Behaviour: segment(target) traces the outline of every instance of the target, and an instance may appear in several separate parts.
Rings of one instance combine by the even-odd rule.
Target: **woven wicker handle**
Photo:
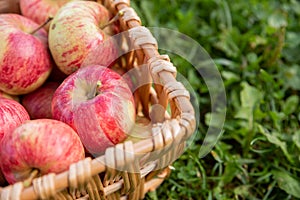
[[[0,13],[20,13],[19,0],[0,0]]]
[[[58,174],[51,174],[38,178],[33,182],[33,186],[23,189],[19,183],[12,185],[2,189],[1,196],[4,199],[18,199],[17,196],[21,199],[31,199],[46,198],[64,190],[69,187],[69,189],[80,188],[91,180],[95,176],[106,171],[104,182],[108,187],[104,188],[102,186],[98,188],[104,196],[109,194],[124,187],[126,191],[130,191],[144,180],[143,178],[148,174],[148,170],[144,168],[135,175],[131,173],[123,174],[108,167],[107,163],[112,164],[113,159],[120,163],[126,164],[126,155],[120,157],[116,149],[121,146],[130,152],[135,156],[149,154],[147,160],[148,162],[153,158],[157,159],[152,162],[153,166],[150,170],[155,170],[166,167],[182,154],[186,140],[193,134],[196,126],[195,113],[189,98],[189,94],[182,84],[176,80],[176,69],[170,61],[168,57],[159,54],[156,41],[148,29],[141,25],[141,20],[130,6],[128,0],[107,0],[101,2],[109,8],[112,13],[116,15],[121,12],[120,23],[123,30],[128,30],[130,40],[137,48],[136,55],[140,61],[148,65],[149,71],[153,80],[161,84],[156,84],[155,89],[157,96],[157,102],[165,108],[170,100],[172,103],[172,114],[171,119],[165,119],[164,113],[155,113],[155,123],[152,129],[153,137],[141,141],[133,144],[131,142],[118,145],[107,150],[105,155],[94,159],[86,159],[72,165],[68,171]],[[150,190],[158,181],[155,179],[146,186],[145,191]],[[122,180],[110,186],[118,176],[122,177]],[[139,163],[132,162],[132,168],[137,168]],[[146,98],[145,105],[150,100]]]

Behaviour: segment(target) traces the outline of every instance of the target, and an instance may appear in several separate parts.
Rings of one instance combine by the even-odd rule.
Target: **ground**
[[[188,61],[196,55],[193,49],[187,52],[187,57],[181,57],[170,51],[170,56],[180,75],[184,77],[191,86],[190,90],[196,94],[193,101],[199,103],[199,123],[192,143],[182,156],[172,164],[174,168],[171,175],[158,190],[147,195],[147,199],[265,199],[295,199],[300,198],[300,130],[299,126],[300,116],[299,98],[300,84],[300,3],[295,0],[238,0],[234,1],[222,0],[160,0],[146,1],[136,0],[132,2],[142,20],[144,26],[151,27],[167,28],[181,33],[195,40],[206,51],[213,61],[222,79],[224,85],[226,97],[226,115],[224,125],[221,117],[211,111],[210,89],[199,72],[199,68]],[[205,157],[199,156],[203,140],[209,127],[219,126],[222,125],[221,137],[217,140],[212,150]]]

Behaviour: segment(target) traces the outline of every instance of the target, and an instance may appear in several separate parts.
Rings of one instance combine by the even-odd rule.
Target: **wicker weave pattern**
[[[17,183],[1,189],[0,199],[48,199],[52,198],[57,199],[142,199],[148,191],[155,190],[168,175],[171,170],[167,167],[171,164],[183,153],[186,141],[194,132],[196,124],[194,110],[190,102],[189,93],[182,84],[175,79],[176,75],[176,69],[171,62],[167,55],[160,55],[158,51],[158,45],[155,39],[147,28],[141,26],[141,21],[134,10],[130,6],[129,0],[105,0],[102,2],[114,15],[119,16],[121,30],[129,32],[128,40],[134,47],[135,51],[130,52],[124,56],[126,59],[126,70],[143,65],[148,66],[143,78],[151,80],[154,84],[154,90],[151,86],[151,82],[137,89],[134,95],[138,106],[141,108],[144,117],[151,118],[152,124],[151,131],[152,137],[144,139],[136,143],[130,141],[119,144],[106,150],[105,155],[92,159],[88,158],[70,166],[68,171],[58,174],[51,174],[35,179],[32,186],[23,188],[22,183]],[[166,109],[169,103],[171,107],[171,116],[166,115]]]

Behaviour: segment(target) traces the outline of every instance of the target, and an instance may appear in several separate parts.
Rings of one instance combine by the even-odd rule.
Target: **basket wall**
[[[185,142],[194,132],[196,124],[194,110],[189,98],[189,93],[180,82],[176,81],[176,69],[170,61],[168,55],[159,55],[157,42],[148,29],[141,25],[141,21],[128,0],[106,0],[97,2],[104,4],[114,16],[118,17],[119,29],[125,33],[126,37],[122,36],[119,42],[125,43],[126,53],[119,58],[116,66],[126,71],[134,70],[135,79],[139,82],[139,87],[134,91],[134,95],[137,109],[138,123],[146,124],[147,129],[139,129],[141,135],[150,134],[150,137],[146,137],[137,141],[127,141],[107,149],[104,155],[94,158],[88,158],[70,166],[68,171],[58,174],[50,174],[34,179],[31,185],[25,187],[23,183],[17,183],[0,189],[0,199],[100,199],[143,199],[146,193],[157,188],[170,173],[169,166],[183,153]]]

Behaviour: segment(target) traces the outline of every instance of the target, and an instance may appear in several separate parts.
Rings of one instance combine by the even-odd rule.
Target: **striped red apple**
[[[20,102],[20,100],[19,96],[15,95],[10,95],[2,91],[0,91],[0,97],[2,97],[15,100],[15,101]]]
[[[50,0],[20,0],[20,5],[21,13],[22,15],[31,19],[37,23],[40,24],[44,24],[42,23],[46,22],[49,17],[54,17],[57,11],[65,4],[71,1],[72,0],[54,0],[56,1]],[[47,31],[50,25],[46,25],[45,28]]]
[[[38,176],[47,174],[52,172],[57,173],[67,170],[71,164],[83,159],[85,155],[84,152],[84,148],[76,132],[70,127],[64,123],[56,120],[48,119],[38,119],[34,120],[30,120],[23,123],[12,132],[4,136],[0,144],[0,163],[1,169],[8,183],[12,184],[19,181],[23,181],[34,174]]]
[[[6,98],[0,97],[0,142],[4,136],[5,135],[11,132],[18,126],[24,122],[30,119],[28,112],[26,110],[21,104],[14,100]]]
[[[53,96],[52,105],[52,110],[53,118],[64,122],[70,125],[79,135],[87,151],[95,155],[101,155],[107,147],[112,146],[120,142],[124,141],[132,129],[135,122],[135,105],[131,91],[125,80],[118,74],[112,70],[98,65],[92,65],[81,68],[67,77],[56,90]]]
[[[86,65],[90,64],[87,56],[92,53],[94,53],[93,60],[91,62],[105,66],[111,65],[118,57],[118,51],[114,40],[110,37],[111,31],[111,27],[109,27],[102,29],[110,20],[110,15],[107,9],[99,3],[91,1],[72,1],[61,7],[51,22],[49,33],[49,47],[54,60],[59,69],[66,74],[71,74],[82,66],[83,62]],[[95,56],[97,60],[94,60]]]
[[[31,119],[47,118],[51,119],[52,117],[51,105],[52,97],[59,84],[58,82],[46,82],[46,83],[34,91],[30,93],[23,96],[21,102],[29,114]]]
[[[0,90],[8,94],[17,95],[26,94],[38,88],[45,82],[51,71],[50,59],[50,55],[47,44],[47,34],[45,30],[41,29],[33,33],[39,25],[27,18],[17,14],[0,14],[0,36],[1,40],[0,47]]]

